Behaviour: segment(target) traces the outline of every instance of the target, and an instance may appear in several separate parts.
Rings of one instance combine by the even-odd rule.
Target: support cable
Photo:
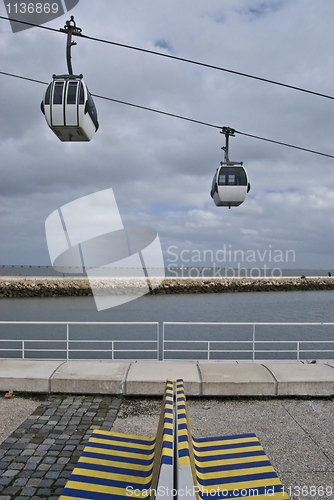
[[[219,129],[223,129],[224,127],[220,125],[217,125],[183,116],[148,107],[108,97],[95,94],[91,94],[93,97],[129,106],[152,112],[175,118],[194,123],[210,127]],[[334,158],[334,155],[332,155],[317,151],[293,145],[283,142],[278,141],[247,133],[236,130],[235,129],[235,133],[256,139],[261,140],[283,146],[288,147],[307,152],[323,156],[330,158]],[[0,74],[2,74],[11,77],[29,81],[45,85],[48,85],[48,83],[39,80],[21,76],[6,72],[0,70]]]
[[[232,74],[272,84],[310,94],[333,100],[334,100],[334,96],[329,95],[280,82],[242,72],[237,71],[206,63],[201,62],[194,60],[163,53],[130,45],[90,36],[79,33],[72,33],[81,38],[107,44],[129,49],[150,54],[184,62]],[[57,32],[61,31],[54,28],[39,25],[7,17],[0,16],[0,19],[12,21],[47,30]]]

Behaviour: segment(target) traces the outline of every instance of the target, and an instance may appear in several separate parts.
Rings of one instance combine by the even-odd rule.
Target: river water
[[[27,340],[25,357],[66,358],[66,325],[31,324],[34,322],[94,322],[94,325],[70,325],[71,349],[84,349],[80,352],[72,352],[70,358],[88,358],[111,359],[109,340],[116,340],[114,359],[126,359],[157,358],[157,325],[103,325],[102,322],[159,322],[160,359],[162,355],[162,322],[208,322],[210,325],[164,325],[165,339],[171,341],[164,347],[177,350],[190,349],[194,352],[165,352],[165,358],[206,359],[207,340],[212,340],[211,349],[216,351],[225,350],[237,352],[213,352],[210,359],[252,359],[253,325],[211,325],[219,322],[254,323],[272,322],[277,323],[323,323],[334,322],[334,291],[295,291],[290,292],[262,292],[207,294],[147,295],[117,307],[97,312],[93,297],[15,298],[0,300],[0,321],[25,321],[27,325],[0,324],[0,357],[21,357],[21,343],[17,340]],[[334,359],[334,353],[315,352],[315,349],[334,349],[334,342],[315,345],[315,341],[334,341],[334,326],[256,325],[256,341],[268,341],[255,347],[259,350],[284,350],[279,353],[257,353],[256,359],[296,359],[296,352],[287,352],[296,349],[296,340],[310,341],[299,348],[313,349],[304,359]],[[139,340],[147,340],[144,345]],[[225,341],[224,345],[217,341]]]

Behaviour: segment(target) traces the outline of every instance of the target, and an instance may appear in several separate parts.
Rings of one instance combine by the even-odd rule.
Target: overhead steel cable
[[[217,125],[176,114],[171,113],[140,105],[96,94],[90,93],[93,97],[117,103],[137,108],[156,113],[175,118],[194,123],[222,130],[224,126]],[[332,155],[317,151],[293,145],[286,143],[239,131],[235,130],[235,133],[246,136],[252,138],[288,147],[307,152],[323,156],[330,158],[334,158],[334,155]],[[0,71],[0,74],[20,79],[42,84],[47,85],[49,83],[38,80],[6,72]]]
[[[235,130],[235,133],[237,133],[241,135],[246,136],[268,142],[288,147],[315,154],[323,156],[330,158],[334,158],[334,155],[332,155],[305,148],[278,141],[258,136],[242,132]]]
[[[99,38],[93,37],[81,33],[75,35],[89,40],[103,43],[129,49],[150,54],[184,62],[191,64],[237,75],[275,85],[306,93],[329,99],[334,100],[334,96],[329,95],[292,85],[261,77],[238,71],[225,68],[219,66],[201,62],[194,60],[160,52],[152,50],[112,41]],[[0,19],[8,20],[51,31],[59,33],[61,31],[54,28],[39,25],[2,16],[0,16]]]

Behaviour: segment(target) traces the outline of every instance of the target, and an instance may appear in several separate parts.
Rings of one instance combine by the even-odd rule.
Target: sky
[[[62,143],[49,129],[39,107],[47,86],[0,74],[1,89],[0,118],[0,228],[0,265],[51,265],[44,228],[47,217],[60,207],[86,195],[112,188],[124,226],[150,226],[158,232],[166,266],[238,266],[334,270],[334,159],[269,143],[238,134],[230,140],[230,160],[244,162],[252,187],[244,203],[236,208],[216,207],[210,196],[212,178],[224,155],[221,149],[225,139],[218,129],[95,98],[100,128],[91,141],[84,143]],[[81,0],[70,12],[47,23],[50,27],[60,29],[72,14],[83,34],[197,61],[277,81],[333,96],[334,67],[333,34],[334,4],[332,0],[204,0],[94,0]],[[236,75],[121,47],[77,38],[77,45],[71,50],[74,73],[82,73],[91,93],[180,115],[223,127],[230,126],[239,131],[334,155],[333,130],[334,104],[332,100]],[[0,19],[0,71],[50,83],[53,74],[67,73],[65,53],[66,35],[36,28],[13,33],[8,21]],[[6,16],[5,5],[0,3],[0,16]]]

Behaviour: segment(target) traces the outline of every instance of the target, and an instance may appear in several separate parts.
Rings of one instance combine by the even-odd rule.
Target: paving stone
[[[24,487],[21,492],[21,495],[30,497],[34,495],[36,491],[36,488],[34,487]]]
[[[2,476],[0,479],[0,485],[5,486],[9,485],[11,483],[12,479],[12,477],[6,477]]]
[[[39,486],[42,488],[48,488],[52,487],[52,486],[54,482],[54,480],[50,479],[42,479]]]
[[[24,464],[22,463],[16,462],[12,462],[11,467],[11,469],[22,470],[24,466]]]
[[[28,478],[24,478],[20,477],[16,479],[13,485],[14,486],[22,487],[26,485],[28,481]]]
[[[18,474],[19,471],[14,469],[8,469],[3,472],[2,477],[13,477]]]
[[[37,494],[38,497],[42,496],[43,497],[49,498],[52,492],[52,490],[47,488],[40,488],[42,489],[38,489]]]
[[[12,487],[5,488],[2,492],[3,495],[8,495],[13,496],[17,494],[21,489],[22,488],[18,487],[10,486]]]
[[[19,428],[0,445],[0,500],[32,500],[57,500],[73,470],[94,428],[110,429],[116,416],[121,401],[106,397],[95,397],[91,396],[69,397],[62,401],[59,397],[50,395],[37,409]]]
[[[40,484],[42,480],[43,479],[33,478],[31,479],[29,479],[26,485],[28,487],[32,486],[33,487],[38,487]]]

